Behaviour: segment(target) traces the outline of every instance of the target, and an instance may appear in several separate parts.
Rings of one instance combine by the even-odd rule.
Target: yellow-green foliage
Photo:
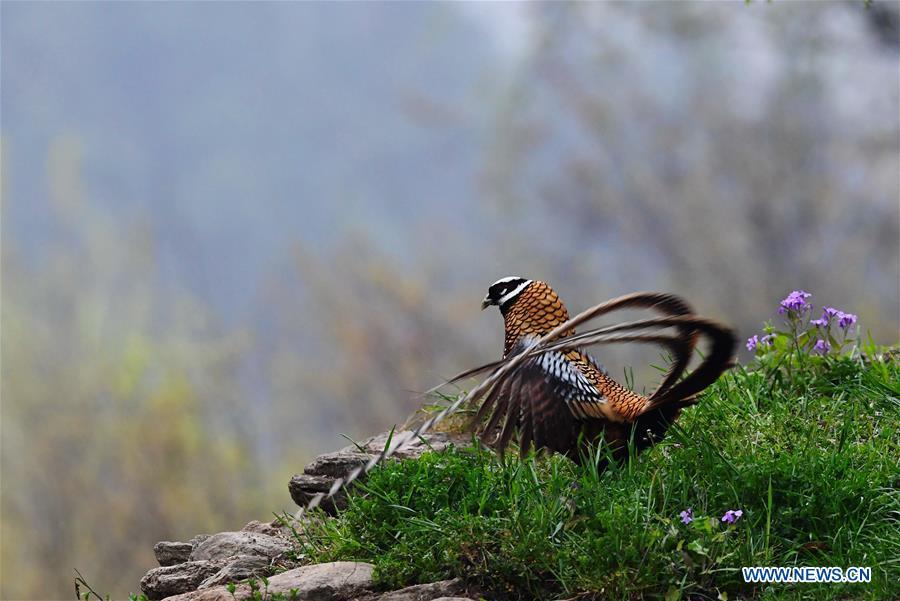
[[[271,510],[257,491],[262,477],[253,463],[253,450],[232,417],[239,397],[234,362],[244,343],[242,336],[224,333],[201,306],[184,295],[169,297],[158,290],[148,236],[140,227],[122,232],[73,197],[56,205],[62,233],[59,246],[46,252],[46,262],[28,266],[23,258],[6,253],[3,264],[2,345],[2,562],[3,566],[2,599],[70,597],[75,566],[118,598],[135,588],[142,572],[153,566],[152,541],[238,527],[251,517],[265,517]]]

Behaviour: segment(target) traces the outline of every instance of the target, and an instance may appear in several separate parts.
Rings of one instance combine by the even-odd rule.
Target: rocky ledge
[[[459,579],[414,586],[391,592],[378,592],[373,581],[371,564],[356,562],[337,562],[304,566],[293,558],[294,543],[291,532],[277,521],[269,523],[252,521],[239,531],[196,536],[187,542],[162,541],[155,545],[154,550],[159,567],[150,570],[141,580],[141,590],[150,600],[185,601],[232,601],[252,598],[256,589],[263,599],[282,596],[286,599],[317,601],[423,601],[479,599],[478,595]],[[327,491],[335,480],[375,456],[384,448],[388,436],[385,432],[362,443],[320,456],[304,468],[303,473],[292,477],[288,488],[293,500],[302,508],[316,492]],[[452,444],[463,446],[469,444],[471,438],[443,433],[430,433],[396,453],[392,460],[416,459],[425,451],[441,452]],[[346,503],[346,494],[340,494],[322,506],[331,516]]]

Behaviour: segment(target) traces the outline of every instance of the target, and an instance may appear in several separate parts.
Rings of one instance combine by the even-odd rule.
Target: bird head
[[[517,276],[508,276],[500,279],[491,285],[482,303],[482,310],[492,305],[496,305],[503,311],[505,307],[509,306],[532,282],[532,280]]]

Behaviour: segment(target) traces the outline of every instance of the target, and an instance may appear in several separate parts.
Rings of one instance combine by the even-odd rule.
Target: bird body
[[[651,396],[640,395],[617,382],[579,345],[566,346],[565,341],[576,336],[576,329],[568,327],[569,315],[557,293],[544,282],[511,276],[500,280],[490,287],[481,307],[497,305],[504,319],[504,359],[531,352],[540,340],[555,330],[562,330],[554,337],[561,348],[538,353],[524,360],[505,380],[486,394],[476,416],[476,427],[481,430],[482,439],[503,451],[514,435],[518,434],[520,452],[525,453],[532,447],[560,452],[578,460],[585,444],[604,440],[616,456],[623,456],[631,439],[640,451],[661,438],[683,408],[694,403],[694,395],[718,377],[732,363],[735,341],[730,330],[704,320],[704,333],[719,338],[718,352],[710,358],[715,366],[713,375],[706,369],[702,388],[689,390],[691,394],[671,395],[661,401],[661,388]],[[649,293],[635,296],[624,307],[649,307],[679,319],[653,323],[646,326],[675,327],[677,335],[670,337],[648,334],[627,337],[621,341],[652,342],[666,346],[677,356],[665,383],[670,389],[686,367],[697,341],[698,330],[690,325],[693,313],[684,301],[671,295]]]
[[[552,381],[559,380],[556,391],[577,417],[604,417],[613,421],[624,421],[634,418],[645,399],[620,385],[608,375],[599,363],[582,350],[574,349],[564,353],[552,352],[542,355],[538,363]],[[505,324],[504,358],[523,350],[529,342],[537,339],[569,320],[568,311],[555,291],[544,282],[528,280],[528,285],[522,288],[517,296],[509,298],[508,303],[500,307]],[[559,338],[564,338],[575,333],[574,329],[562,333]]]

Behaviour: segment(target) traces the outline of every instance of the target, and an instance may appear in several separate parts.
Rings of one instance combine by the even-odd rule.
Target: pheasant
[[[480,374],[488,374],[478,385],[414,429],[399,432],[379,454],[334,482],[329,491],[315,495],[303,511],[309,511],[366,473],[452,413],[467,405],[478,407],[471,425],[483,442],[503,453],[516,433],[521,455],[532,449],[555,451],[582,462],[587,444],[603,441],[616,460],[626,456],[631,448],[638,452],[660,440],[684,408],[696,403],[696,395],[712,383],[734,363],[736,337],[731,329],[696,315],[685,301],[675,295],[653,292],[633,293],[598,304],[571,319],[556,292],[545,283],[511,275],[491,284],[481,308],[497,305],[505,321],[504,356],[499,360],[465,371],[425,394]],[[614,343],[651,343],[667,349],[673,360],[661,384],[649,395],[643,396],[617,383],[584,349],[591,346]],[[623,309],[651,309],[662,316],[589,329],[577,335],[575,328],[602,315]],[[684,376],[700,336],[711,341],[705,356],[695,370]]]
[[[503,451],[516,433],[523,456],[531,447],[559,452],[580,462],[587,444],[604,440],[615,459],[626,455],[630,446],[639,452],[661,439],[683,409],[695,403],[697,395],[733,364],[736,338],[730,329],[697,316],[681,298],[664,293],[638,293],[611,300],[570,321],[568,313],[556,292],[544,282],[513,276],[500,279],[489,288],[481,309],[496,305],[504,318],[505,330],[503,361],[467,371],[463,376],[518,363],[476,398],[482,399],[474,421],[483,441]],[[649,396],[640,395],[616,382],[583,348],[588,345],[615,342],[654,343],[666,347],[674,360],[661,385]],[[624,308],[648,308],[662,313],[664,317],[593,330],[578,336],[573,326],[605,313]],[[699,368],[680,381],[701,334],[711,339],[711,349]],[[651,333],[621,335],[616,332],[647,331]],[[663,335],[664,329],[674,329],[673,334]]]

